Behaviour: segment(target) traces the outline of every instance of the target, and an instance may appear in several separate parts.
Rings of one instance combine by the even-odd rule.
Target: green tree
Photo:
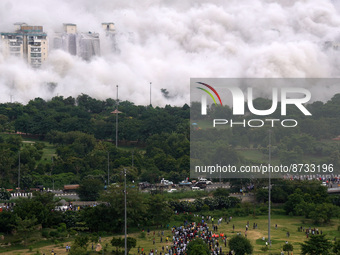
[[[37,224],[37,220],[35,217],[22,219],[23,218],[18,217],[17,220],[17,232],[24,237],[24,243],[26,246],[27,239],[32,231],[35,230]]]
[[[148,209],[147,216],[148,218],[152,223],[156,225],[163,224],[169,221],[172,214],[172,211],[169,205],[165,199],[161,195],[157,194],[157,195],[152,196],[149,198],[148,205]]]
[[[9,192],[4,189],[0,189],[0,200],[9,200],[11,196]]]
[[[333,246],[333,250],[334,254],[339,255],[340,255],[340,240],[339,240],[335,241],[335,242]]]
[[[84,235],[79,235],[77,236],[76,237],[74,243],[76,245],[82,248],[85,248],[86,249],[89,242],[89,240],[88,236]]]
[[[252,254],[253,251],[253,247],[248,239],[240,235],[236,235],[230,239],[228,245],[229,243],[230,250],[232,250],[238,255]]]
[[[139,191],[138,188],[129,186],[127,188],[127,205],[128,225],[135,226],[144,221],[147,214],[147,209],[148,207],[144,197]],[[109,187],[108,192],[103,193],[101,197],[101,201],[108,202],[110,209],[115,216],[115,223],[118,229],[119,227],[122,232],[124,224],[124,189],[122,184],[118,185]]]
[[[216,197],[228,197],[229,195],[229,191],[226,189],[222,188],[218,188],[213,192],[213,196]]]
[[[131,237],[127,237],[127,254],[129,254],[129,251],[132,249],[130,248],[134,248],[136,247],[137,241],[136,239]]]
[[[289,255],[289,252],[292,251],[293,251],[293,245],[289,243],[287,243],[283,245],[283,251],[287,251],[288,253],[288,255]]]
[[[339,216],[340,212],[340,211],[339,207],[336,206],[329,203],[324,203],[322,204],[317,204],[312,208],[310,208],[309,213],[309,217],[313,219],[315,224],[322,222],[328,223],[331,219],[332,217],[336,217]]]
[[[187,254],[190,255],[209,255],[210,253],[208,245],[200,238],[197,238],[191,241],[190,242],[187,247]]]
[[[44,227],[48,227],[59,224],[58,220],[61,213],[54,210],[57,203],[53,201],[54,193],[45,193],[35,192],[33,198],[22,198],[17,200],[14,209],[14,213],[18,215],[21,218],[36,218],[39,223]]]
[[[1,217],[0,218],[0,232],[9,234],[10,233],[17,227],[17,220],[15,216],[12,212],[6,211],[4,211],[0,213]]]
[[[103,191],[104,187],[104,186],[103,182],[97,179],[91,178],[87,178],[83,180],[79,186],[77,192],[79,196],[80,200],[85,201],[96,201],[100,196],[100,192]]]
[[[120,237],[118,238],[113,237],[111,241],[111,245],[114,247],[116,247],[116,254],[119,254],[118,250],[125,247],[125,239]],[[129,254],[130,249],[136,247],[137,241],[136,239],[131,237],[127,237],[127,254]]]
[[[327,240],[324,234],[322,235],[311,235],[309,239],[300,245],[301,245],[301,254],[306,255],[327,255],[331,254],[330,251],[332,244],[328,239]]]

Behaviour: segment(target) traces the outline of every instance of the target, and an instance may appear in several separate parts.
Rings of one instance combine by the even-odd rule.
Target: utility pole
[[[269,175],[268,198],[268,243],[271,248],[271,238],[270,234],[271,216],[271,173],[270,169],[271,159],[271,130],[269,130],[269,168]]]
[[[118,104],[119,106],[118,99],[118,85],[116,85],[117,91],[116,106],[117,113],[116,114],[116,149],[118,146]]]
[[[20,192],[20,147],[18,153],[19,154],[18,163],[18,186]]]
[[[116,114],[116,138],[115,145],[116,143],[116,148],[118,148],[118,114],[122,112],[119,112],[118,109],[119,104],[118,95],[118,85],[116,85],[117,91],[116,105],[116,109],[112,112],[110,113],[115,114]]]
[[[50,175],[52,179],[52,177],[53,167],[54,161],[53,157],[52,155],[51,160],[52,162]],[[52,187],[54,191],[54,178],[51,180],[53,180],[53,187]]]
[[[108,162],[107,176],[107,190],[109,186],[109,166],[110,168],[109,159],[109,150],[108,152],[108,159],[107,164]]]
[[[132,169],[134,166],[134,151],[132,151]]]
[[[125,210],[124,214],[125,214],[124,218],[125,224],[124,222],[125,226],[125,255],[127,255],[127,197],[126,180],[126,170],[124,167],[124,204]]]
[[[151,99],[151,86],[152,82],[150,82],[150,108],[152,104]]]

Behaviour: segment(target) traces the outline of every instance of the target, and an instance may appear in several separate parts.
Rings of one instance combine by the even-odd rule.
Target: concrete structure
[[[26,59],[29,64],[33,67],[40,67],[43,62],[47,59],[48,53],[48,45],[47,34],[43,32],[43,26],[29,26],[25,23],[15,23],[15,32],[11,32],[7,33],[5,32],[1,32],[1,46],[3,54],[7,57],[12,56],[20,57]]]
[[[108,23],[102,23],[102,27],[105,32],[106,30],[106,35],[114,34],[115,32],[115,27],[114,23],[110,22]]]
[[[90,60],[94,56],[100,56],[100,43],[99,34],[90,32],[86,33],[78,33],[76,24],[67,23],[63,24],[63,32],[56,34],[53,40],[53,49],[61,49],[73,55],[78,56],[86,60]]]
[[[111,43],[111,47],[113,51],[118,51],[116,39],[116,32],[114,23],[110,22],[108,23],[102,23],[102,27],[105,32],[106,37],[108,37]]]
[[[340,50],[340,44],[339,42],[331,41],[327,41],[324,43],[324,47],[326,50],[331,49],[336,50],[336,51]]]

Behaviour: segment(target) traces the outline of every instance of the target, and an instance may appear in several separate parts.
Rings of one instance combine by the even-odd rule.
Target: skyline
[[[189,102],[189,90],[190,78],[196,77],[255,78],[326,78],[339,77],[340,71],[337,57],[338,51],[331,49],[325,49],[325,41],[338,41],[339,36],[337,30],[340,24],[339,8],[330,1],[315,0],[306,2],[302,1],[255,1],[251,3],[240,3],[236,1],[189,1],[185,3],[158,1],[150,1],[139,3],[132,1],[99,1],[94,7],[91,1],[51,1],[47,2],[36,0],[29,3],[22,0],[0,2],[0,32],[12,31],[14,22],[25,22],[32,25],[41,25],[51,39],[53,33],[62,32],[62,23],[75,23],[80,32],[92,31],[100,34],[101,56],[86,62],[63,51],[50,49],[48,61],[38,70],[33,70],[24,61],[16,59],[5,59],[0,53],[0,102],[9,102],[12,94],[14,101],[25,103],[38,96],[46,100],[58,95],[75,97],[83,93],[101,100],[109,97],[114,98],[116,85],[120,87],[120,100],[127,100],[146,106],[149,102],[150,82],[152,82],[152,101],[154,105],[164,106],[165,104],[182,105]],[[102,22],[115,22],[119,54],[111,52],[110,43],[101,27]],[[52,91],[45,85],[50,82],[57,83],[57,87]],[[161,91],[162,87],[169,92],[169,98],[165,98]]]

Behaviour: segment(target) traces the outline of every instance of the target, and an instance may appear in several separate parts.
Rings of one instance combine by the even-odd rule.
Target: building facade
[[[116,52],[118,51],[116,39],[116,33],[115,26],[113,22],[108,22],[110,23],[102,23],[102,28],[105,32],[106,37],[108,37],[110,41],[111,45],[111,49]]]
[[[25,23],[15,23],[15,32],[1,32],[1,45],[2,51],[5,57],[12,56],[18,57],[26,59],[31,66],[36,68],[41,66],[42,63],[47,60],[48,54],[48,45],[47,34],[43,32],[43,26],[30,26]]]
[[[100,43],[99,34],[90,32],[84,33],[83,32],[79,33],[77,32],[77,28],[76,24],[66,23],[63,26],[63,33],[56,33],[53,42],[53,49],[61,49],[73,55],[78,56],[85,60],[90,60],[94,56],[100,56]]]

